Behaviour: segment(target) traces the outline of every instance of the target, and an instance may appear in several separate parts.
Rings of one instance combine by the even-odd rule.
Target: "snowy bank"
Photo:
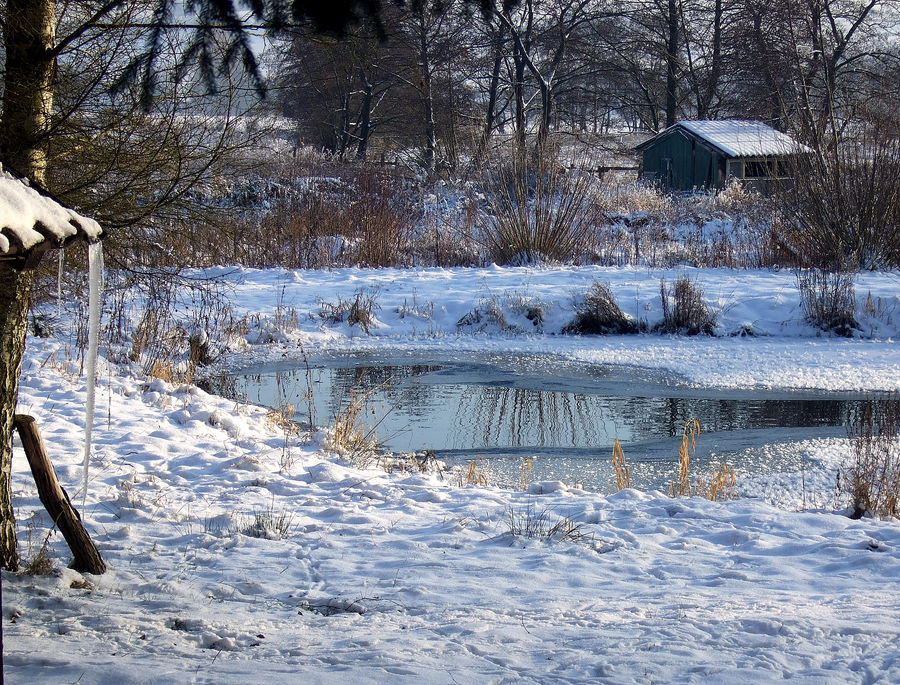
[[[848,447],[844,439],[812,440],[796,446],[809,454],[810,471],[747,484],[743,499],[721,503],[627,490],[608,497],[556,482],[534,484],[525,492],[457,485],[438,476],[356,469],[324,451],[321,438],[287,431],[265,409],[218,398],[190,385],[171,385],[108,362],[100,368],[92,468],[83,517],[111,570],[98,578],[61,569],[49,577],[3,573],[4,660],[8,682],[79,683],[298,682],[308,683],[601,682],[832,683],[900,681],[900,528],[896,520],[848,519],[833,496],[833,472]],[[232,272],[229,298],[237,313],[255,313],[261,329],[279,308],[293,308],[297,321],[277,344],[248,344],[244,359],[275,359],[304,345],[346,350],[395,347],[541,350],[587,361],[656,366],[693,383],[897,390],[896,323],[881,317],[884,335],[846,340],[818,337],[798,319],[788,274],[741,272],[692,273],[707,294],[732,293],[733,305],[720,308],[722,331],[749,317],[766,336],[689,339],[647,335],[598,339],[488,331],[459,334],[455,323],[486,294],[525,290],[560,308],[593,279],[608,280],[622,303],[639,290],[636,309],[652,317],[659,274],[636,270],[490,270],[468,271]],[[64,487],[74,496],[79,488],[85,383],[64,341],[31,339],[23,370],[19,411],[36,416]],[[12,483],[25,560],[37,553],[48,526],[17,445]],[[359,288],[379,288],[378,322],[370,335],[320,318],[321,300],[352,296]],[[569,521],[578,533],[568,539],[514,536],[510,526],[542,516]],[[895,277],[882,274],[861,286],[895,304]],[[69,556],[57,533],[49,541],[51,556],[60,568]],[[398,313],[413,300],[435,304],[428,317]],[[796,511],[802,489],[809,510]]]

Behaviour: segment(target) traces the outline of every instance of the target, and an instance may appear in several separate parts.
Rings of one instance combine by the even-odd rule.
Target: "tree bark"
[[[33,272],[20,272],[0,261],[0,563],[6,570],[16,570],[18,566],[15,531],[15,522],[11,497],[12,442],[14,426],[14,415],[18,391],[18,383],[25,343],[25,337]]]
[[[0,154],[3,164],[41,184],[45,181],[47,161],[44,139],[53,100],[55,7],[52,0],[7,0],[4,29],[6,56],[2,118],[0,122]],[[9,264],[0,263],[0,566],[14,571],[18,566],[15,536],[15,527],[10,488],[12,457],[12,435],[19,376],[24,349],[33,274],[16,272]]]

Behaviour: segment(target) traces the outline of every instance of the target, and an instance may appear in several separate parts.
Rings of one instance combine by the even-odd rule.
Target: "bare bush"
[[[112,271],[106,283],[107,309],[104,332],[111,356],[125,358],[139,365],[143,372],[171,381],[192,381],[200,368],[212,364],[224,353],[234,324],[233,312],[226,299],[225,286],[214,278],[194,278],[163,269],[149,269],[138,272]],[[189,312],[187,317],[178,317],[180,311]]]
[[[660,282],[660,289],[663,314],[663,320],[656,326],[656,330],[666,333],[676,333],[690,335],[704,334],[713,335],[716,324],[716,316],[707,308],[702,299],[703,293],[702,289],[683,275],[677,279],[670,295],[664,280]]]
[[[626,334],[638,332],[639,326],[629,317],[624,314],[615,301],[609,286],[598,282],[594,282],[579,306],[573,320],[563,329],[563,333],[571,333],[580,335],[589,334]]]
[[[855,293],[855,273],[847,272],[833,272],[816,268],[797,271],[796,277],[805,320],[812,325],[824,331],[846,336],[852,335],[853,330],[859,327],[855,317],[856,298]]]
[[[406,180],[388,169],[369,165],[334,165],[323,159],[318,164],[306,163],[282,169],[276,180],[246,179],[241,183],[251,194],[247,197],[233,197],[229,201],[239,205],[234,225],[221,231],[231,240],[230,251],[235,262],[257,267],[282,266],[290,268],[317,268],[329,266],[371,266],[410,265],[415,251],[409,247],[414,238],[417,209]]]
[[[599,217],[599,207],[592,202],[592,179],[588,174],[569,172],[559,163],[548,147],[531,152],[515,150],[507,161],[483,172],[482,186],[486,198],[484,243],[492,259],[501,264],[531,264],[551,261],[576,262],[587,245],[587,240]]]
[[[900,516],[900,438],[897,433],[900,426],[900,401],[878,404],[869,403],[859,421],[849,429],[853,457],[850,465],[842,470],[839,485],[842,491],[850,497],[854,517],[860,517],[867,513],[879,516]]]
[[[900,185],[897,181],[900,171],[900,138],[897,134],[896,115],[867,114],[838,133],[812,135],[810,141],[814,149],[811,153],[797,156],[793,173],[794,183],[783,199],[786,212],[780,230],[781,241],[800,266],[820,267],[839,271],[856,268],[881,269],[900,266]]]

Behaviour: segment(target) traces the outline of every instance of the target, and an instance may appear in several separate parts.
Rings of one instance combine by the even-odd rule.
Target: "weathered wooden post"
[[[95,574],[105,573],[106,566],[93,542],[84,527],[78,513],[71,504],[67,495],[59,484],[35,420],[33,416],[16,414],[15,423],[37,487],[40,500],[63,535],[74,557],[70,567],[77,571]]]

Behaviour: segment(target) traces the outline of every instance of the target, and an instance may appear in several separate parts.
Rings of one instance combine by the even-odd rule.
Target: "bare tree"
[[[396,80],[384,65],[387,55],[386,46],[371,26],[355,27],[341,38],[316,34],[309,25],[293,30],[289,45],[280,63],[276,84],[282,112],[297,122],[298,143],[309,144],[343,159],[352,151],[357,159],[365,159],[375,130],[384,124],[379,112],[385,99],[396,85]]]

